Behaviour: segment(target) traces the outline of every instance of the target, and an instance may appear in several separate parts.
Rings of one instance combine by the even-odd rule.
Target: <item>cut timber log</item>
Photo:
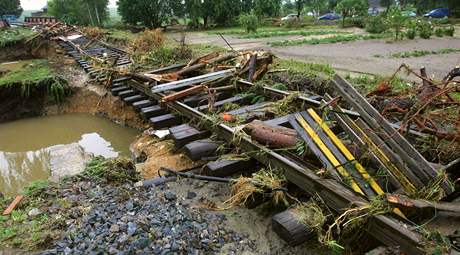
[[[257,161],[253,159],[248,160],[219,160],[211,162],[205,165],[203,171],[205,175],[215,176],[219,177],[223,177],[232,175],[238,172],[241,172],[247,170],[249,171],[256,168]]]
[[[250,135],[252,139],[266,146],[276,148],[280,148],[295,147],[299,139],[296,131],[288,128],[282,127],[276,127],[267,125],[260,121],[253,121],[243,129]]]
[[[188,97],[183,100],[183,103],[187,104],[188,106],[195,107],[208,104],[208,101],[209,95],[205,94],[203,95],[199,94],[201,95],[192,96]],[[228,98],[232,96],[231,95],[230,93],[223,92],[219,92],[214,95],[215,100],[220,101]]]
[[[220,145],[220,143],[218,143],[209,139],[203,139],[205,140],[201,140],[195,141],[184,146],[185,151],[187,156],[191,159],[197,161],[195,160],[200,160],[204,157],[210,156],[216,153],[217,150]]]
[[[290,246],[294,246],[299,245],[308,241],[316,237],[316,233],[310,229],[307,225],[303,224],[299,219],[300,219],[299,213],[294,209],[289,209],[285,211],[275,215],[272,219],[272,227],[276,234],[277,233],[280,238],[287,242]]]
[[[183,69],[175,73],[179,76],[182,76],[192,72],[196,71],[205,67],[209,64],[211,65],[214,64],[225,61],[229,60],[236,57],[239,54],[235,53],[231,53],[231,54],[226,55],[215,58],[210,60],[206,63],[201,63],[190,66]]]

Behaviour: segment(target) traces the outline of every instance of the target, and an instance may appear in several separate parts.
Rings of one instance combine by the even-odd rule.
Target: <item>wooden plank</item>
[[[24,197],[23,195],[19,195],[15,197],[15,198],[8,207],[3,213],[3,215],[9,215],[17,206],[23,199]]]
[[[124,98],[123,101],[130,105],[131,105],[135,102],[145,100],[146,98],[145,96],[141,95],[137,94],[139,95],[136,95]]]
[[[412,171],[417,171],[417,175],[423,180],[426,185],[439,175],[438,173],[420,153],[396,130],[392,128],[389,122],[371,105],[367,101],[362,95],[357,92],[351,84],[338,75],[336,75],[332,84],[336,87],[338,92],[343,96],[349,99],[349,103],[355,106],[362,118],[364,118],[370,126],[380,132],[385,132],[387,137],[382,137],[384,140],[389,142],[393,141],[399,146],[392,146],[400,156],[406,160],[407,158],[407,163],[412,166]],[[445,192],[449,194],[453,192],[447,183],[443,182],[441,185]]]
[[[171,114],[167,114],[163,115],[150,118],[149,120],[154,129],[160,129],[170,127],[178,124],[181,122],[181,118],[178,116]]]
[[[123,99],[129,97],[136,95],[138,92],[132,89],[127,89],[129,90],[122,91],[118,93],[118,96]]]
[[[141,114],[146,118],[150,118],[166,114],[168,111],[167,109],[158,105],[153,105],[155,106],[146,107],[141,109]]]
[[[206,164],[203,170],[204,174],[212,176],[223,177],[228,176],[244,171],[249,171],[256,168],[257,161],[253,159],[248,160],[219,160],[211,162]]]
[[[200,160],[204,157],[215,155],[220,144],[216,142],[209,139],[203,139],[205,140],[200,140],[192,142],[184,146],[184,149],[187,156],[191,159],[197,161],[195,160]]]
[[[196,140],[201,139],[211,134],[208,130],[201,131],[194,128],[190,128],[185,130],[184,130],[171,134],[171,136],[174,141],[175,146],[176,148],[180,148],[187,144]]]
[[[148,107],[153,106],[153,102],[150,100],[147,99],[145,100],[138,101],[133,103],[132,106],[138,110],[140,110],[140,109]]]
[[[117,96],[118,96],[119,93],[126,90],[129,90],[129,87],[127,86],[119,86],[121,87],[117,87],[112,89],[111,90],[112,95]]]
[[[155,86],[151,89],[152,93],[158,93],[170,90],[172,90],[201,83],[206,82],[233,75],[236,70],[237,69],[234,68],[221,71],[206,74],[190,78],[184,79],[177,81],[167,83]]]
[[[157,69],[150,71],[145,72],[145,74],[161,74],[185,67],[187,65],[183,64],[177,64],[173,65]]]

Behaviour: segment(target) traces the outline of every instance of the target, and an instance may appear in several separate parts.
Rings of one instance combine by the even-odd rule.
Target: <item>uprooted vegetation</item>
[[[130,160],[122,158],[108,159],[94,158],[87,165],[85,170],[82,174],[75,176],[66,178],[57,183],[46,181],[38,181],[33,183],[24,189],[24,199],[14,211],[10,215],[4,216],[0,216],[0,249],[13,248],[28,251],[40,251],[45,249],[52,245],[53,241],[61,238],[64,234],[67,226],[66,221],[80,216],[92,209],[89,201],[77,201],[73,200],[68,196],[75,188],[74,184],[94,182],[98,184],[110,183],[110,185],[117,186],[130,181],[134,182],[140,179],[134,168],[133,164]],[[0,206],[5,209],[12,200],[9,198],[2,198],[0,201]]]

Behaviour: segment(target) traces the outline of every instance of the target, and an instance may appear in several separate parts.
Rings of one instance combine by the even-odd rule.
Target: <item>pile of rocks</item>
[[[228,254],[255,251],[256,247],[253,241],[231,230],[226,227],[226,216],[218,212],[206,210],[194,207],[192,201],[199,199],[194,192],[190,192],[184,197],[179,197],[165,186],[146,189],[134,187],[133,183],[127,183],[117,187],[105,185],[90,181],[82,181],[71,184],[73,187],[63,190],[63,197],[73,205],[68,208],[69,217],[66,221],[66,232],[61,239],[54,242],[50,248],[41,254],[97,254],[101,253],[118,254],[168,254],[175,253],[182,254],[223,253]],[[56,203],[48,209],[51,214],[53,209],[60,210]]]

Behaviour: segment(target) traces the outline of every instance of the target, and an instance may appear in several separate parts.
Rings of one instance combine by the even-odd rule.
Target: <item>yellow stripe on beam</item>
[[[361,189],[357,184],[355,181],[343,167],[333,154],[321,140],[319,137],[309,125],[301,116],[296,114],[296,118],[299,123],[305,130],[310,136],[312,139],[329,160],[332,164],[342,176],[350,180],[351,182],[351,186],[354,191],[363,195],[365,195]]]
[[[355,158],[351,153],[341,141],[330,129],[327,125],[322,119],[312,108],[307,110],[310,115],[320,126],[344,155],[348,161],[354,161],[354,165],[357,170],[361,175],[371,186],[374,191],[379,195],[386,194],[381,188],[377,182],[371,177],[365,169]],[[407,219],[403,213],[396,207],[394,210],[395,213],[404,218]]]

